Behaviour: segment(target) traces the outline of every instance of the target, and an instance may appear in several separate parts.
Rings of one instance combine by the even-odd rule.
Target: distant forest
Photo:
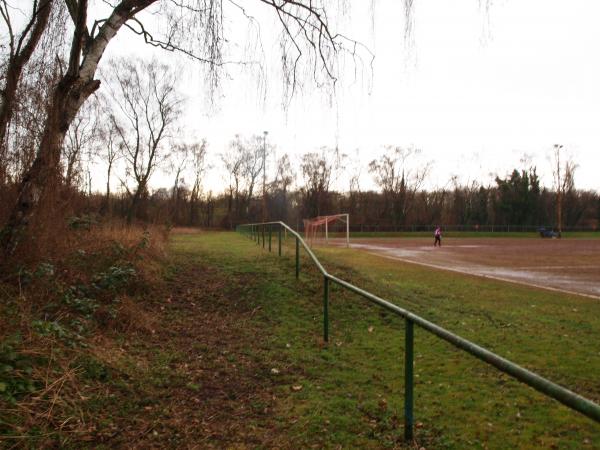
[[[448,229],[515,231],[531,231],[541,227],[568,230],[596,230],[600,220],[600,195],[596,192],[576,189],[574,181],[575,165],[571,160],[561,164],[561,183],[548,188],[541,185],[535,167],[515,170],[506,177],[496,177],[494,185],[485,186],[474,182],[466,187],[453,178],[449,188],[426,190],[421,188],[428,175],[429,166],[415,163],[416,150],[389,146],[380,158],[372,161],[361,176],[350,177],[349,188],[342,192],[331,189],[334,180],[342,174],[349,176],[344,164],[345,156],[336,150],[328,149],[304,154],[295,168],[286,154],[280,158],[276,166],[263,170],[264,162],[273,150],[259,135],[246,140],[236,135],[227,151],[221,155],[224,179],[230,180],[223,187],[223,192],[217,194],[201,189],[202,179],[206,171],[207,142],[189,146],[178,146],[169,153],[173,177],[173,187],[154,190],[142,188],[137,199],[135,192],[126,188],[117,193],[110,192],[98,193],[86,189],[86,174],[81,164],[70,164],[65,157],[61,183],[54,213],[75,226],[86,226],[90,223],[118,219],[125,221],[212,228],[232,229],[240,223],[281,220],[301,230],[303,219],[327,214],[350,213],[352,231],[406,231],[427,230],[438,224]],[[1,204],[6,206],[14,202],[17,184],[8,180],[0,185]],[[360,185],[366,176],[377,183],[378,190],[361,190]],[[9,209],[5,207],[0,212],[2,221],[6,219]],[[561,217],[558,218],[559,192],[556,186],[560,186]],[[555,146],[555,156],[560,157],[561,147]]]

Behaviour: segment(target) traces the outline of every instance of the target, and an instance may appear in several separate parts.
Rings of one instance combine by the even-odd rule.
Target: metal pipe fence
[[[265,248],[267,238],[269,252],[272,248],[273,226],[278,228],[278,255],[282,256],[282,231],[288,233],[295,238],[295,274],[298,279],[300,272],[300,247],[303,248],[323,277],[323,339],[327,343],[329,339],[329,306],[330,284],[334,283],[384,308],[405,319],[405,356],[404,431],[405,440],[412,440],[414,429],[414,382],[413,378],[414,356],[414,324],[432,334],[494,367],[500,371],[528,385],[548,397],[552,398],[600,424],[600,405],[571,391],[488,350],[388,301],[328,273],[310,248],[298,233],[283,222],[268,222],[262,223],[239,225],[236,230]]]

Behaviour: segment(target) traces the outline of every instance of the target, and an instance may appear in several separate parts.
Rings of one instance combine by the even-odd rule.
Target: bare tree
[[[380,188],[384,196],[384,215],[391,214],[395,227],[403,225],[413,204],[415,196],[422,185],[430,169],[430,163],[419,166],[414,166],[411,160],[421,152],[417,149],[390,146],[386,146],[384,154],[377,160],[372,160],[369,165],[369,170],[372,174],[375,182]]]
[[[553,183],[556,194],[556,219],[559,238],[562,233],[564,203],[565,195],[574,188],[574,176],[577,166],[569,155],[565,155],[564,145],[555,144],[552,151]]]
[[[127,173],[135,184],[133,191],[128,190],[131,200],[128,215],[128,222],[132,221],[138,213],[138,209],[148,193],[148,181],[156,169],[165,159],[164,142],[179,116],[181,100],[175,88],[175,74],[166,66],[153,61],[147,63],[137,60],[118,60],[113,62],[112,83],[114,83],[113,100],[118,106],[124,123],[114,122],[119,139],[123,146],[127,165]]]
[[[162,3],[155,0],[119,0],[114,4],[106,2],[111,11],[106,18],[93,19],[89,17],[89,0],[64,0],[72,21],[73,33],[67,66],[53,90],[42,134],[34,162],[23,178],[18,198],[3,234],[2,245],[5,254],[11,254],[42,204],[46,201],[48,192],[58,177],[60,154],[65,134],[86,99],[100,87],[100,81],[95,78],[97,69],[107,47],[123,26],[139,35],[150,45],[169,51],[178,51],[205,64],[213,87],[218,83],[220,71],[227,62],[223,58],[223,49],[229,42],[224,32],[227,12],[236,9],[250,21],[256,20],[234,1],[212,0],[166,0]],[[296,86],[297,64],[307,55],[314,68],[311,73],[317,78],[321,73],[325,79],[336,79],[334,63],[336,54],[347,46],[352,55],[356,55],[357,43],[330,29],[325,0],[299,0],[295,1],[255,0],[260,4],[272,9],[281,23],[282,31],[282,64],[286,85]],[[156,31],[148,30],[143,21],[145,12],[149,12],[159,23]],[[223,7],[224,2],[233,7],[225,11]]]
[[[184,173],[190,161],[191,154],[190,150],[190,146],[184,143],[179,143],[174,145],[173,145],[169,154],[169,170],[174,176],[174,180],[171,199],[171,222],[175,224],[178,222],[182,190],[185,190],[185,184]]]
[[[289,157],[287,154],[285,154],[277,160],[275,177],[269,186],[269,199],[272,206],[269,210],[270,220],[287,220],[288,212],[289,194],[290,188],[294,180],[294,175]]]
[[[77,185],[77,178],[81,169],[81,163],[83,154],[86,150],[91,156],[92,148],[98,137],[98,103],[96,99],[87,103],[79,112],[73,121],[67,133],[63,150],[64,167],[65,171],[64,178],[64,184],[67,189]]]
[[[96,153],[106,164],[106,187],[104,211],[108,217],[112,216],[111,185],[111,179],[114,167],[117,162],[124,157],[124,143],[119,141],[118,127],[116,117],[111,113],[106,110],[104,114],[108,116],[98,130],[98,137]]]
[[[290,160],[289,155],[285,154],[277,160],[275,180],[270,184],[270,190],[279,190],[285,193],[288,192],[290,187],[294,181],[294,174],[293,174]]]
[[[266,188],[266,171],[267,149],[261,136],[255,135],[249,139],[243,140],[237,139],[234,145],[244,154],[243,161],[242,172],[246,187],[246,199],[245,204],[247,214],[249,203],[253,197],[256,186],[262,175],[265,182],[265,190]]]
[[[200,143],[195,143],[190,146],[191,161],[191,165],[193,176],[193,184],[190,196],[190,225],[196,224],[197,220],[197,204],[200,196],[204,174],[207,168],[206,161],[206,155],[208,146],[207,142],[204,138]]]
[[[306,217],[312,217],[327,213],[330,206],[329,197],[329,193],[332,181],[336,179],[340,171],[344,169],[344,162],[347,155],[340,152],[338,148],[329,148],[323,147],[320,152],[311,152],[303,155],[301,161],[301,168],[304,181],[304,185],[301,190],[304,200],[304,213]]]
[[[17,90],[23,71],[33,54],[48,24],[53,0],[33,0],[29,17],[21,31],[17,32],[14,28],[13,7],[5,0],[0,0],[0,15],[5,26],[8,37],[8,54],[2,68],[2,76],[3,86],[0,92],[0,161],[0,183],[4,182],[6,174],[6,168],[4,162],[6,158],[6,145],[5,141],[7,129],[15,108]]]
[[[263,137],[256,135],[249,138],[244,138],[237,134],[230,143],[228,152],[222,155],[221,158],[228,173],[230,178],[230,194],[232,195],[235,218],[237,220],[244,216],[248,216],[250,205],[261,177],[265,170],[265,164],[266,158],[264,152],[269,150],[264,144]]]
[[[233,219],[232,214],[239,215],[239,203],[240,189],[242,181],[243,165],[244,156],[239,147],[230,145],[228,151],[225,153],[220,155],[223,165],[226,170],[228,178],[228,182],[227,195],[228,199],[227,204],[227,216],[230,228],[233,224],[232,219]]]

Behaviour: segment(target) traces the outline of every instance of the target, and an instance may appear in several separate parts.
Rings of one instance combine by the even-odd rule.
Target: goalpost
[[[318,233],[324,233],[325,242],[329,243],[329,232],[331,228],[330,224],[333,225],[337,222],[345,223],[345,236],[346,246],[350,247],[349,234],[349,214],[338,214],[334,215],[321,216],[303,220],[304,225],[305,237],[310,246],[318,237]]]

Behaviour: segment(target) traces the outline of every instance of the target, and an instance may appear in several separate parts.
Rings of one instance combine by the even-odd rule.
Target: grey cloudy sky
[[[569,149],[579,166],[575,183],[579,188],[599,189],[598,170],[600,143],[600,2],[593,0],[494,0],[487,11],[480,0],[418,0],[414,2],[414,30],[410,44],[405,41],[403,3],[397,0],[376,0],[373,15],[366,1],[352,1],[349,13],[339,24],[345,33],[361,41],[375,53],[372,77],[369,69],[358,67],[357,79],[349,63],[333,97],[324,90],[311,89],[310,84],[296,96],[286,111],[281,108],[281,83],[273,66],[278,58],[276,42],[271,34],[276,27],[272,13],[263,7],[254,11],[261,24],[267,82],[265,96],[256,80],[244,70],[232,69],[231,78],[222,85],[215,108],[209,108],[195,63],[178,61],[182,67],[182,89],[188,98],[185,122],[187,139],[207,137],[214,166],[206,179],[205,188],[221,191],[223,179],[217,155],[223,151],[234,134],[262,134],[263,130],[269,130],[269,142],[277,145],[279,155],[286,152],[293,158],[323,146],[336,146],[353,157],[355,166],[363,166],[361,188],[373,187],[366,167],[368,161],[381,154],[384,144],[422,148],[421,160],[434,162],[427,187],[443,187],[454,174],[463,182],[476,180],[485,184],[492,182],[491,173],[503,175],[514,167],[522,167],[520,161],[524,156],[536,165],[544,183],[551,186],[549,154],[553,144],[560,143]],[[129,36],[122,36],[110,47],[108,56],[151,52],[140,44],[133,45]],[[239,30],[234,18],[230,24],[234,36],[244,43],[246,28]],[[157,175],[153,185],[167,185],[166,175]],[[339,179],[339,188],[347,188],[346,179]],[[157,57],[175,59],[162,53],[155,53]]]

